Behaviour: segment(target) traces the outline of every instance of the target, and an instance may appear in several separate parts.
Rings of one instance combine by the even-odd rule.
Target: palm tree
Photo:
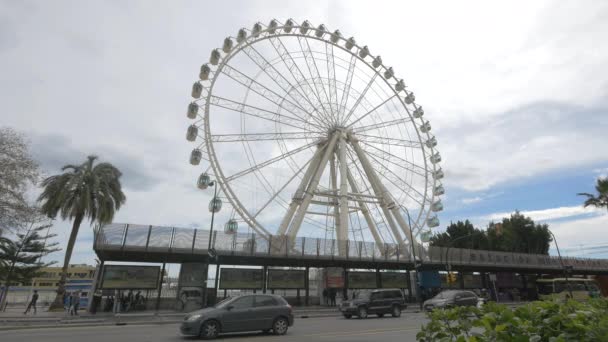
[[[37,200],[42,202],[41,211],[50,218],[54,218],[59,214],[62,219],[74,221],[67,246],[63,266],[55,300],[48,310],[63,309],[63,295],[65,291],[65,285],[68,266],[79,229],[83,219],[88,218],[91,223],[96,222],[100,224],[111,223],[115,213],[126,202],[126,197],[122,191],[119,179],[122,175],[120,171],[110,163],[99,163],[95,165],[96,156],[88,156],[87,161],[80,165],[67,165],[62,168],[63,173],[43,179],[42,186],[44,190]]]
[[[577,195],[586,196],[587,198],[584,203],[584,207],[593,206],[599,208],[606,208],[608,211],[608,177],[604,178],[598,178],[595,188],[598,194],[597,196],[587,193],[580,193]]]

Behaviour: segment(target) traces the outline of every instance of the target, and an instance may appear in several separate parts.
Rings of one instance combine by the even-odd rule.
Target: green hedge
[[[417,335],[417,340],[426,342],[437,341],[475,342],[480,341],[507,341],[511,342],[544,341],[556,342],[567,341],[608,341],[608,301],[602,298],[594,298],[584,302],[570,300],[566,303],[554,301],[538,301],[513,309],[506,306],[494,303],[488,303],[480,309],[473,307],[459,307],[448,309],[439,309],[429,313],[430,322],[422,327],[421,331]]]

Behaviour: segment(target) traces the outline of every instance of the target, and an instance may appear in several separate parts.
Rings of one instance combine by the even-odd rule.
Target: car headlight
[[[196,314],[189,316],[187,319],[187,321],[195,321],[201,318],[202,315],[200,314]]]

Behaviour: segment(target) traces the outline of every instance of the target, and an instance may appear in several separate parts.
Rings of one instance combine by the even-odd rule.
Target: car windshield
[[[442,292],[441,292],[434,297],[432,298],[437,299],[448,299],[452,297],[454,293],[453,291],[444,291]]]
[[[372,292],[370,291],[363,291],[356,293],[355,298],[358,299],[367,300],[369,299]]]
[[[222,308],[226,306],[236,298],[234,297],[228,297],[217,303],[214,307],[217,308]]]

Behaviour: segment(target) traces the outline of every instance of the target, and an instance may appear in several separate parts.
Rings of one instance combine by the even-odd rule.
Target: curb
[[[152,321],[118,322],[102,322],[96,323],[86,322],[74,324],[72,323],[66,324],[44,325],[35,325],[13,326],[0,326],[0,331],[9,331],[26,330],[45,329],[62,328],[85,327],[110,326],[140,325],[156,325],[175,324],[181,322],[181,320],[176,320],[174,321]]]

